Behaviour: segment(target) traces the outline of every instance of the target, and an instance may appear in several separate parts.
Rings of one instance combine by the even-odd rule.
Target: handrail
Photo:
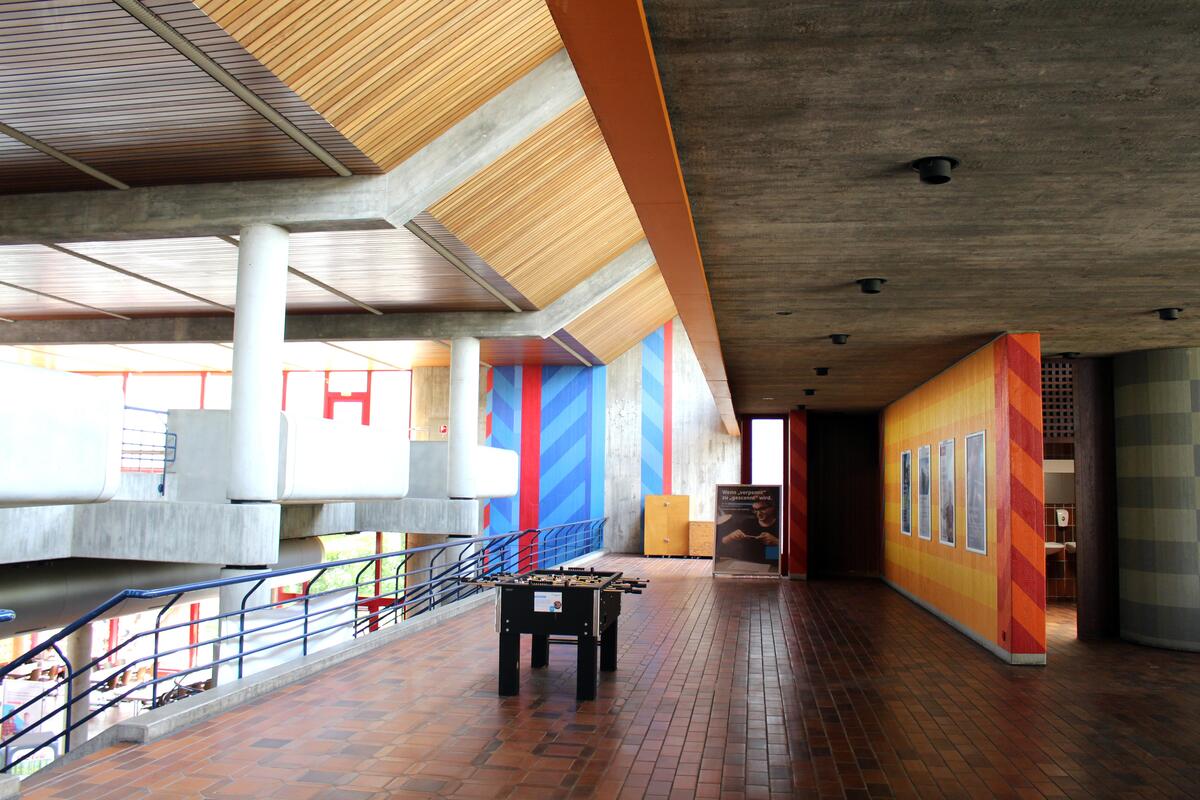
[[[24,719],[29,731],[63,714],[63,729],[44,744],[63,739],[63,752],[71,750],[71,733],[141,689],[149,688],[151,706],[160,704],[159,684],[205,671],[226,681],[225,671],[235,669],[240,680],[250,657],[278,648],[300,648],[298,653],[283,649],[285,659],[307,655],[313,640],[341,629],[356,637],[373,632],[383,624],[393,624],[479,592],[480,587],[463,583],[461,579],[554,566],[602,547],[605,517],[495,535],[461,538],[384,553],[152,589],[126,589],[105,601],[0,669],[0,679],[52,651],[66,667],[66,674],[38,694],[0,716],[0,725],[31,709],[37,720]],[[86,664],[72,664],[64,653],[65,639],[128,600],[165,600],[152,629],[132,634]],[[202,618],[164,624],[165,614],[189,593],[246,585],[239,605]],[[130,644],[152,640],[152,653],[137,655],[107,678],[115,696],[103,698],[99,682],[76,688],[76,678],[89,675],[95,667],[126,652]],[[309,574],[303,594],[280,601],[263,602],[254,594],[268,581]],[[159,647],[161,634],[215,621],[218,634],[180,646]],[[188,668],[163,676],[159,668],[161,659],[212,647],[212,659],[198,665],[190,658]],[[312,587],[329,569],[362,564],[351,584],[313,592]],[[362,579],[370,567],[387,559],[400,559],[391,575]],[[116,678],[149,668],[149,677],[116,691]],[[0,740],[0,751],[26,733],[22,731]],[[32,750],[8,765],[0,764],[2,774],[33,754]],[[12,612],[0,611],[0,621],[13,618]],[[266,644],[261,644],[261,634],[273,632]],[[41,704],[46,700],[54,706],[47,712]],[[102,697],[99,707],[90,705],[95,697]],[[265,614],[272,609],[286,609],[285,613]],[[321,601],[321,608],[312,608],[313,601]]]
[[[16,616],[12,610],[4,609],[0,609],[0,622],[6,622],[14,620]]]

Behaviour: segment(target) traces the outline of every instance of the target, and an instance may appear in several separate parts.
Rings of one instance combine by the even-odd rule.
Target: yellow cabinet
[[[688,555],[688,530],[690,510],[690,500],[689,496],[669,495],[650,495],[645,498],[644,529],[644,554],[649,555],[667,555],[684,556]]]
[[[689,525],[688,544],[688,555],[695,557],[703,557],[712,558],[714,554],[715,534],[715,522],[691,521]]]

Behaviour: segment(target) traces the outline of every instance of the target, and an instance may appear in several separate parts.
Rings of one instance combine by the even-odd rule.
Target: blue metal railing
[[[5,609],[0,609],[0,622],[4,622],[11,621],[15,618],[15,614],[13,611]]]
[[[605,518],[490,536],[451,539],[445,542],[386,553],[155,589],[125,589],[0,669],[0,680],[52,651],[66,668],[62,677],[22,704],[0,715],[0,728],[34,708],[22,730],[0,738],[0,754],[26,734],[62,715],[62,731],[39,739],[39,746],[49,747],[60,740],[63,753],[71,751],[72,733],[131,696],[148,690],[151,708],[174,699],[175,690],[160,695],[159,685],[173,680],[178,690],[185,676],[209,673],[206,689],[227,671],[241,680],[250,657],[281,649],[284,659],[307,655],[314,639],[343,631],[356,638],[482,591],[480,587],[462,583],[462,579],[551,567],[602,548]],[[86,664],[73,665],[64,652],[64,639],[101,617],[111,617],[125,600],[161,601],[153,628],[132,634]],[[247,587],[237,608],[201,618],[164,624],[165,615],[188,594],[237,586]],[[105,662],[111,662],[135,643],[152,642],[151,653],[141,652],[97,682],[78,692],[74,682]],[[304,593],[278,601],[262,602],[254,596],[267,582],[289,577],[304,581]],[[210,622],[218,623],[217,635],[189,642],[186,646],[161,648],[161,635]],[[312,587],[332,568],[361,565],[352,584],[312,592]],[[164,675],[160,669],[161,660],[211,648],[212,658],[201,665],[189,658],[189,667]],[[371,568],[392,559],[399,559],[388,575],[364,576]],[[140,674],[148,669],[147,679],[117,687],[120,676]],[[2,774],[36,753],[32,748],[10,763],[0,765]],[[100,686],[113,686],[111,697],[102,697]],[[264,613],[274,609],[292,609],[292,614]],[[329,598],[314,610],[313,602]]]

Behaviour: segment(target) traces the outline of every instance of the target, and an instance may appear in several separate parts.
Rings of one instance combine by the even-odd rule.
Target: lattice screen
[[[1044,440],[1048,442],[1074,442],[1073,385],[1073,377],[1071,361],[1063,359],[1045,359],[1042,364],[1043,416]]]

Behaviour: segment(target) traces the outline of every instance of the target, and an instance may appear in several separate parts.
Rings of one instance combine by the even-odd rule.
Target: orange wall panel
[[[1040,344],[1037,334],[1015,334],[1000,337],[887,407],[882,414],[884,509],[884,577],[991,645],[994,651],[1032,656],[1032,661],[1045,652],[1045,569],[1041,507],[1042,488]],[[985,431],[987,475],[987,554],[966,550],[966,436]],[[951,546],[940,541],[939,444],[945,439],[954,439],[955,543]],[[931,450],[931,539],[919,538],[918,452],[924,444]],[[901,534],[901,453],[912,451],[912,535]]]

